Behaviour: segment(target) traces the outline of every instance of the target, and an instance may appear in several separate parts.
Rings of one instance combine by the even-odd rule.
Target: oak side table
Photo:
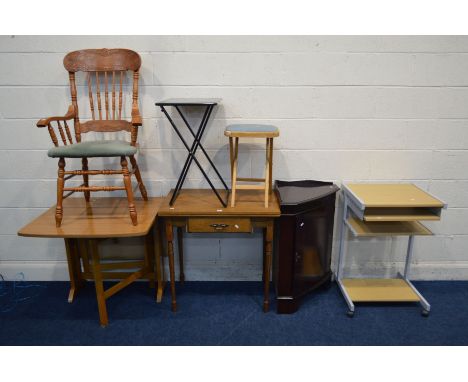
[[[174,189],[169,193],[159,210],[158,216],[164,220],[166,235],[167,249],[169,261],[172,302],[172,310],[177,311],[175,284],[174,255],[173,243],[174,239],[173,227],[177,227],[177,233],[179,253],[180,273],[180,279],[183,283],[185,278],[183,268],[183,231],[191,233],[242,233],[251,234],[255,226],[263,229],[264,241],[263,266],[264,296],[263,309],[266,313],[269,308],[269,289],[272,260],[272,250],[274,231],[274,219],[280,216],[280,209],[276,195],[272,194],[268,209],[264,205],[264,193],[260,190],[246,190],[238,195],[235,207],[220,207],[216,196],[208,189],[185,189],[181,191],[176,205],[171,206],[170,202]]]

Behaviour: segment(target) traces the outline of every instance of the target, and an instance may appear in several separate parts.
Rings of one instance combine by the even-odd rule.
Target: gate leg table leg
[[[84,287],[86,281],[83,275],[83,270],[81,261],[80,242],[79,244],[80,239],[73,239],[73,263],[75,267],[75,277],[77,281],[78,290]]]
[[[155,280],[151,276],[151,272],[152,274],[154,270],[153,263],[153,258],[155,251],[154,244],[153,231],[153,227],[151,227],[147,234],[144,238],[144,257],[145,271],[148,275],[150,289],[155,287]]]
[[[95,285],[97,301],[99,313],[100,323],[102,327],[108,326],[108,317],[105,298],[104,291],[103,281],[100,264],[98,249],[98,245],[96,240],[90,240],[92,256],[92,262]]]
[[[68,302],[72,303],[79,289],[82,285],[84,281],[81,276],[80,262],[79,258],[79,254],[77,250],[77,244],[75,239],[64,238],[65,244],[66,252],[68,267],[70,282],[70,289],[68,297]]]
[[[156,250],[155,251],[156,276],[157,282],[157,292],[156,297],[157,303],[161,303],[165,284],[164,271],[164,266],[162,252],[163,254],[163,245],[162,247],[163,238],[161,228],[161,226],[158,222],[156,227],[157,239],[158,243],[155,243]],[[153,237],[156,238],[156,236]]]

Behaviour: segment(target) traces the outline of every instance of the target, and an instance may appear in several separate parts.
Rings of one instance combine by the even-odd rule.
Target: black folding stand
[[[202,137],[210,117],[213,109],[220,100],[208,99],[169,99],[155,104],[159,106],[169,121],[189,153],[187,157],[181,173],[170,201],[170,207],[174,203],[182,187],[187,175],[189,169],[193,160],[195,162],[219,200],[225,208],[227,205],[229,194],[229,189],[225,182],[204,148],[201,143]],[[226,191],[226,197],[224,201],[218,191],[212,183],[201,165],[195,156],[198,147],[200,147],[205,156],[221,181]],[[174,122],[165,108],[166,106],[175,107],[194,139],[190,148]],[[188,122],[181,109],[185,106],[205,108],[200,124],[196,134]]]

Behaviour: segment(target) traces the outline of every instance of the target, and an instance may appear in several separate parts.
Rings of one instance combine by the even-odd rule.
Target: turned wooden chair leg
[[[83,159],[82,157],[82,170],[84,171],[88,171],[88,160],[85,156]],[[87,187],[89,186],[89,175],[87,174],[83,174],[83,176],[84,186]],[[84,194],[86,202],[89,202],[90,200],[90,191],[85,191]]]
[[[134,156],[130,156],[130,161],[132,165],[132,167],[135,171],[135,176],[137,180],[139,187],[139,189],[143,199],[146,201],[148,200],[147,191],[143,182],[139,168],[139,167],[136,160]]]
[[[232,172],[231,170],[232,175],[231,186],[232,191],[231,200],[231,207],[235,207],[235,200],[237,184],[237,180],[238,158],[238,144],[239,138],[237,137],[235,138],[234,138],[232,166]]]
[[[131,179],[130,174],[128,168],[128,164],[126,159],[123,155],[121,158],[121,164],[123,173],[124,183],[126,191],[128,202],[129,211],[133,226],[134,225],[138,225],[136,208],[134,202],[133,193],[131,185]]]
[[[65,158],[61,157],[58,164],[59,170],[58,168],[57,191],[57,200],[55,217],[56,223],[56,227],[60,227],[62,222],[63,214],[63,193],[64,185],[65,179],[64,181],[65,169]]]

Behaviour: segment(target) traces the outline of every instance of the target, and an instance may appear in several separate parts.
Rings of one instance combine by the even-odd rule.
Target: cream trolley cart
[[[338,262],[335,278],[348,306],[348,316],[353,317],[356,302],[419,302],[422,307],[422,316],[428,316],[430,309],[430,305],[409,280],[409,274],[412,259],[414,236],[419,235],[432,235],[431,231],[419,221],[440,221],[441,210],[447,207],[445,203],[412,184],[349,183],[342,186],[344,203]],[[348,230],[356,237],[401,236],[409,236],[405,266],[403,274],[399,272],[397,278],[343,278],[343,268]]]

